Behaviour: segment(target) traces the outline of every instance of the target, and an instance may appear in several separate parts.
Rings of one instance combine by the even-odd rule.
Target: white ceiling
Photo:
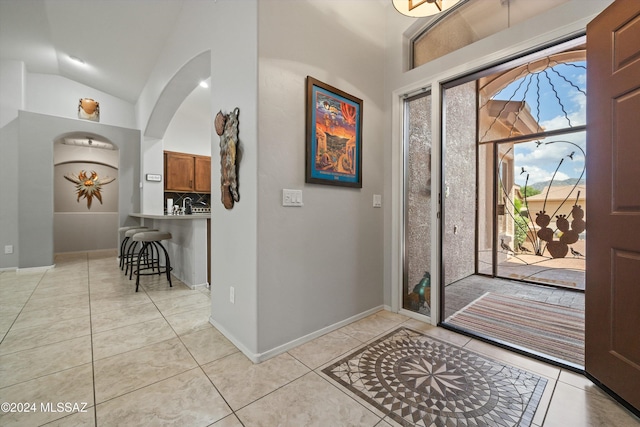
[[[136,102],[147,80],[168,37],[172,32],[185,0],[0,0],[0,60],[18,60],[24,62],[28,72],[59,75],[131,102]],[[69,59],[70,54],[85,61],[85,65],[79,66]]]
[[[191,0],[0,0],[0,60],[18,60],[26,63],[27,72],[53,74],[62,76],[131,102],[136,102],[168,38],[173,30],[184,3]],[[465,12],[469,21],[477,31],[482,32],[482,25],[493,28],[499,26],[496,21],[504,20],[500,13],[487,13],[489,4],[506,11],[504,0],[473,1]],[[511,0],[511,25],[567,0],[552,0],[520,1]],[[347,16],[341,17],[353,27],[360,25],[370,26],[371,18],[364,14],[360,17]],[[328,7],[339,18],[340,7],[331,2],[317,0],[316,7]],[[380,0],[371,3],[379,7],[391,7],[391,0]],[[70,60],[69,55],[83,59],[87,63],[81,67]]]

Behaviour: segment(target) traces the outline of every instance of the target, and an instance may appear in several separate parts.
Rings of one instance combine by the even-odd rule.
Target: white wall
[[[256,360],[280,346],[366,311],[382,305],[383,243],[383,210],[372,208],[373,194],[383,194],[383,152],[384,16],[381,10],[369,11],[366,0],[335,3],[313,0],[291,2],[275,0],[263,2],[249,1],[188,2],[136,106],[139,127],[144,129],[167,85],[185,64],[202,52],[211,50],[211,112],[240,109],[239,123],[241,160],[239,168],[240,201],[229,211],[216,202],[212,207],[212,322],[249,356]],[[356,189],[304,184],[305,116],[305,79],[308,74],[364,99],[363,189]],[[282,188],[300,188],[304,190],[305,207],[284,209],[280,205]],[[211,138],[212,164],[219,164],[218,136]],[[159,154],[143,153],[145,174]],[[229,286],[235,287],[235,304],[229,301]],[[212,176],[213,188],[218,188],[215,172]]]
[[[368,8],[368,0],[332,2],[309,0],[261,2],[259,6],[259,73],[258,280],[258,352],[266,353],[306,335],[382,305],[383,259],[383,210],[372,206],[373,194],[383,194],[383,203],[387,202],[383,192],[384,55],[384,13],[380,7]],[[363,187],[359,189],[305,183],[305,95],[307,74],[363,100]],[[299,208],[281,207],[283,188],[303,190],[304,207]]]
[[[19,252],[17,219],[18,215],[18,193],[16,187],[18,168],[17,160],[18,152],[18,111],[24,107],[24,83],[26,71],[23,63],[18,61],[0,61],[0,117],[0,248],[4,249],[5,246],[13,246],[13,254],[5,254],[4,250],[0,251],[0,269],[16,267],[18,263],[18,256]]]
[[[164,147],[162,139],[150,138],[144,137],[141,146],[141,160],[143,173],[141,180],[141,202],[140,213],[163,215],[165,210],[164,201],[164,164],[163,155]],[[146,174],[162,175],[162,182],[146,181]]]
[[[18,116],[17,111],[24,108],[24,100],[25,96],[24,91],[26,74],[26,70],[23,62],[19,61],[3,61],[0,61],[0,92],[2,95],[0,98],[0,129]]]
[[[257,349],[257,250],[257,98],[258,94],[257,57],[257,0],[236,1],[220,0],[216,2],[186,2],[173,33],[169,39],[136,105],[136,115],[141,129],[145,129],[165,88],[182,67],[201,53],[210,51],[211,97],[211,110],[228,112],[238,107],[240,111],[240,148],[243,152],[239,172],[241,200],[232,211],[226,211],[220,203],[214,203],[212,207],[211,285],[212,303],[212,321],[247,354],[255,353]],[[143,173],[156,173],[150,169],[162,163],[162,154],[153,138],[145,138],[144,145],[151,145],[155,153],[143,152]],[[218,137],[211,140],[212,165],[219,164]],[[228,287],[232,284],[237,288],[236,304],[230,304]],[[212,173],[212,188],[218,188],[218,178]]]
[[[78,118],[78,103],[81,98],[92,98],[100,103],[100,123],[130,128],[136,128],[134,109],[132,104],[121,99],[63,77],[55,75],[31,73],[27,73],[26,86],[26,110],[37,113],[70,118]]]
[[[205,88],[198,86],[193,91],[184,101],[173,117],[164,135],[163,140],[164,150],[182,152],[199,155],[207,156],[211,156],[211,133],[212,125],[211,92],[210,88]]]

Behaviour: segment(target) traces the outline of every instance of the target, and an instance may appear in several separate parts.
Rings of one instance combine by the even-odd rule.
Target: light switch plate
[[[381,195],[374,194],[373,197],[373,207],[378,208],[380,208],[382,203],[381,199]]]
[[[289,207],[303,207],[302,196],[302,190],[282,189],[282,206]]]

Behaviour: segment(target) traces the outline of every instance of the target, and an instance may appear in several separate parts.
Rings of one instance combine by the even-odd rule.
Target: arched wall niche
[[[119,188],[119,148],[107,138],[93,132],[70,132],[62,135],[54,140],[53,159],[54,166],[53,175],[54,205],[54,253],[63,253],[111,249],[117,246],[117,233],[119,218],[118,208]]]
[[[19,268],[41,267],[54,264],[54,142],[66,135],[78,134],[100,136],[116,145],[119,149],[118,180],[110,185],[115,185],[118,181],[117,209],[117,226],[132,225],[136,222],[128,214],[140,211],[139,185],[140,181],[140,150],[141,132],[136,129],[130,129],[83,120],[58,117],[24,111],[18,111],[18,210],[20,214],[18,221]]]

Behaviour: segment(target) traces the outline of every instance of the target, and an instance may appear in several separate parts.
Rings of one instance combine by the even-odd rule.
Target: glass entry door
[[[580,308],[581,297],[571,294],[546,295],[556,289],[582,292],[584,288],[586,225],[585,111],[586,87],[585,45],[581,38],[502,65],[442,85],[441,206],[441,286],[442,293],[441,322],[448,319],[490,293],[526,295],[533,299],[546,286],[544,302],[566,302],[572,308]]]

